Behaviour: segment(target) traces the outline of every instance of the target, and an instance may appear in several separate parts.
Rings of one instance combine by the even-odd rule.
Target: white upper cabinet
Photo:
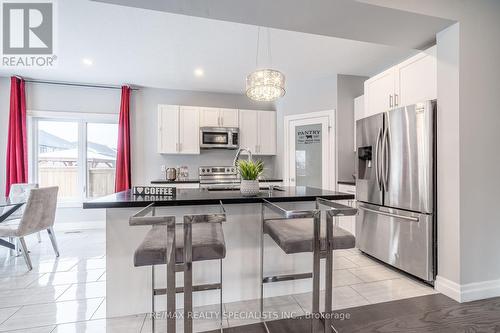
[[[393,67],[365,81],[364,85],[365,105],[365,115],[366,117],[389,110],[393,107],[395,86],[395,71]]]
[[[251,153],[256,153],[258,144],[258,115],[257,111],[249,110],[240,110],[239,118],[240,140],[240,148],[248,148],[253,152]]]
[[[203,107],[201,108],[200,109],[200,126],[203,127],[219,127],[220,125],[220,116],[219,118],[220,109],[218,108],[213,108]]]
[[[184,106],[180,106],[179,119],[179,153],[186,154],[200,154],[199,131],[199,108],[195,107]]]
[[[236,109],[220,109],[220,113],[221,125],[223,127],[233,127],[237,128],[239,125],[239,111]]]
[[[200,127],[238,127],[238,109],[233,109],[215,108],[202,107],[200,110]]]
[[[193,107],[166,105],[158,105],[158,153],[169,154],[200,154],[199,143],[199,108]]]
[[[365,81],[364,87],[365,99],[365,117],[384,112],[393,108],[414,104],[423,101],[437,98],[437,70],[436,47],[434,46],[377,75]]]
[[[158,105],[158,145],[157,147],[158,153],[177,153],[179,140],[179,128],[178,124],[179,120],[179,106],[167,105]]]
[[[395,92],[398,99],[396,101],[398,106],[410,105],[427,100],[437,99],[437,70],[436,47],[433,47],[399,64],[396,68],[396,86],[399,90]]]
[[[272,111],[258,111],[258,139],[257,154],[262,155],[276,155],[276,112]]]
[[[239,126],[240,130],[240,147],[248,148],[256,155],[276,155],[276,112],[272,111],[240,110],[240,122]]]

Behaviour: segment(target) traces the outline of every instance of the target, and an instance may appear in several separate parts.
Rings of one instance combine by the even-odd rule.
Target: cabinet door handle
[[[393,104],[393,98],[392,94],[390,95],[389,96],[389,107],[392,108]]]
[[[398,106],[399,102],[398,104],[398,94],[395,94],[394,97],[394,102],[395,106]]]
[[[224,120],[223,122],[224,118],[222,117],[220,117],[221,121],[221,126],[224,126]]]

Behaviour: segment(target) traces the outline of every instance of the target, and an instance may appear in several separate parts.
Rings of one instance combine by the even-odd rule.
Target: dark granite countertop
[[[346,185],[350,185],[355,186],[356,184],[354,180],[345,181],[341,180],[340,181],[339,179],[338,184]]]
[[[271,196],[267,190],[261,191],[259,195],[255,197],[243,197],[239,190],[231,191],[209,191],[206,189],[177,189],[175,198],[151,196],[141,196],[133,195],[130,190],[117,193],[96,199],[83,204],[83,209],[104,208],[115,208],[144,207],[155,201],[159,206],[205,205],[212,205],[217,204],[221,201],[225,204],[252,203],[260,203],[264,199],[274,202],[313,201],[319,197],[331,200],[345,200],[354,199],[354,195],[332,191],[309,187],[282,187],[283,191],[274,190]]]
[[[161,179],[157,180],[155,180],[151,181],[151,184],[178,184],[199,183],[198,179],[178,180],[172,181]],[[283,179],[275,179],[271,178],[267,179],[261,179],[258,181],[264,183],[269,182],[283,182]]]
[[[155,180],[151,181],[151,184],[188,184],[192,183],[195,184],[195,183],[199,183],[199,179],[194,179],[178,180],[170,181],[172,180],[161,179],[157,179],[159,180]]]

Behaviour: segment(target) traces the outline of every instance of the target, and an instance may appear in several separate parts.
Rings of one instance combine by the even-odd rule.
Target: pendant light
[[[260,27],[258,27],[257,38],[256,66],[257,70],[247,75],[246,82],[246,94],[250,99],[258,101],[265,101],[267,102],[274,101],[285,95],[285,76],[278,70],[268,68],[260,69],[258,68],[260,35]],[[268,50],[269,63],[271,64],[271,50],[270,33],[269,28],[267,28]]]

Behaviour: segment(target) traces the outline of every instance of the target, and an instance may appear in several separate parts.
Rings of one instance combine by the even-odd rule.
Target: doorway
[[[290,116],[286,116],[284,122],[284,181],[287,186],[307,186],[332,190],[336,188],[335,184],[336,180],[335,153],[334,126],[335,113],[333,109],[330,111],[314,112]]]

